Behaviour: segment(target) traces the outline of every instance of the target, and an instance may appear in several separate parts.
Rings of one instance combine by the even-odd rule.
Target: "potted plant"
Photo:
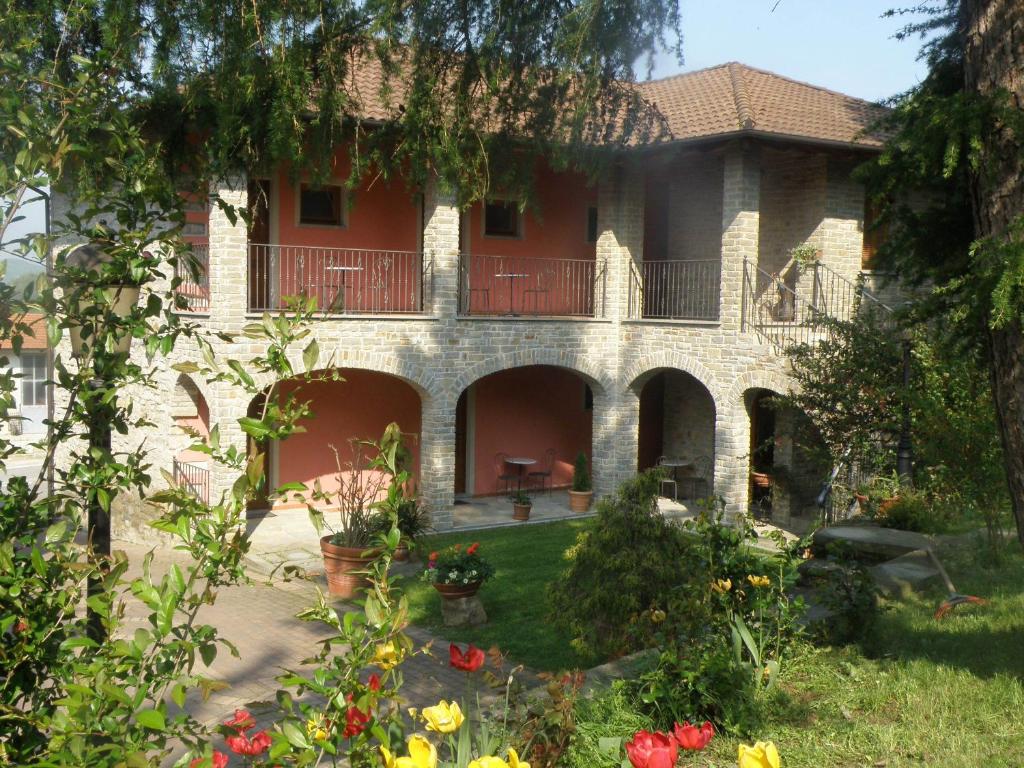
[[[331,532],[320,537],[320,544],[329,593],[336,597],[351,599],[368,586],[367,568],[381,553],[380,546],[374,546],[381,533],[391,529],[391,517],[381,509],[381,499],[394,478],[385,472],[371,468],[371,463],[364,459],[364,446],[374,444],[369,441],[352,440],[352,460],[343,465],[336,449],[332,446],[336,463],[335,489],[325,491],[319,479],[315,480],[312,496],[306,503],[312,521],[319,534],[325,528]],[[337,527],[326,521],[324,508],[337,508]]]
[[[456,599],[475,595],[483,583],[494,576],[494,567],[479,554],[480,544],[476,542],[464,548],[461,544],[455,544],[440,551],[430,553],[427,566],[422,576],[424,580],[432,584],[444,599]]]
[[[575,512],[587,512],[591,506],[593,494],[591,478],[586,455],[581,450],[575,459],[572,486],[569,492],[570,500],[570,509]]]
[[[532,500],[526,491],[518,490],[512,494],[511,498],[513,505],[513,519],[521,521],[529,520],[532,507]]]
[[[401,562],[408,560],[410,550],[418,537],[432,530],[429,512],[419,497],[409,499],[405,499],[398,505],[396,513],[397,519],[397,526],[401,535],[400,542],[394,554],[394,560]]]

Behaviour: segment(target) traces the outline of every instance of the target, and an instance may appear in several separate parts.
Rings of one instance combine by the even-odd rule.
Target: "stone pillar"
[[[424,258],[432,262],[431,306],[427,309],[436,317],[453,318],[457,315],[459,290],[459,237],[460,215],[454,194],[441,188],[438,180],[432,180],[425,192],[423,231],[423,244]]]
[[[636,473],[637,463],[639,419],[639,395],[627,387],[622,391],[609,392],[594,390],[593,428],[592,449],[593,453],[592,468],[595,496],[599,497],[612,493],[618,485]]]
[[[860,274],[863,242],[865,192],[863,185],[851,178],[851,168],[850,163],[831,158],[827,165],[827,177],[824,219],[822,223],[822,260],[827,266],[847,279],[855,282]]]
[[[222,451],[233,444],[243,456],[247,450],[246,436],[239,424],[238,420],[247,414],[249,403],[247,393],[240,389],[224,382],[214,382],[211,386],[208,402],[210,413],[210,428],[218,427],[220,435],[220,444]],[[215,462],[210,462],[210,504],[217,503],[222,493],[228,493],[240,472]]]
[[[744,258],[756,267],[758,251],[759,221],[760,172],[758,158],[755,150],[742,144],[736,144],[729,147],[724,159],[722,240],[721,253],[722,266],[721,283],[721,328],[731,330],[739,330],[741,325],[744,284]]]
[[[598,237],[596,251],[599,267],[603,262],[605,275],[604,291],[598,291],[598,315],[616,322],[628,317],[630,274],[633,262],[640,263],[643,257],[643,240],[645,193],[643,177],[638,168],[628,165],[612,168],[608,178],[600,184],[598,195]]]
[[[215,202],[211,206],[209,218],[209,239],[210,329],[214,331],[238,331],[244,323],[247,306],[248,264],[247,250],[248,242],[246,223],[239,215],[233,223]],[[211,189],[211,197],[218,197],[239,211],[248,205],[247,180],[243,173],[218,184]]]
[[[716,413],[714,484],[714,493],[723,499],[725,506],[726,518],[734,520],[740,514],[747,512],[749,507],[750,421],[742,395],[737,403],[719,403]]]
[[[431,513],[433,527],[440,530],[452,528],[453,523],[454,486],[453,475],[455,463],[455,417],[457,392],[454,396],[442,395],[433,396],[421,393],[422,410],[421,415],[422,429],[420,451],[421,494]]]

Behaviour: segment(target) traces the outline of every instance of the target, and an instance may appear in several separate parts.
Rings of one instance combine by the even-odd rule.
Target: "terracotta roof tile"
[[[876,104],[737,63],[732,62],[706,69],[637,84],[642,94],[656,104],[667,120],[672,140],[681,141],[744,131],[872,147],[881,146],[884,137],[876,131],[870,132],[873,123],[887,111]]]

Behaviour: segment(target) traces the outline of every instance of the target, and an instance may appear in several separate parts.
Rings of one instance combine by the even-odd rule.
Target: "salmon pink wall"
[[[297,211],[298,201],[297,188],[290,183],[287,168],[281,168],[274,180],[278,187],[278,243],[284,245],[297,245],[367,249],[417,251],[419,246],[420,225],[417,197],[406,188],[400,178],[390,180],[376,179],[370,187],[364,182],[358,189],[349,192],[351,204],[345,212],[346,227],[335,227],[298,224]],[[350,165],[345,151],[339,150],[335,157],[332,175],[340,184],[346,180],[350,171]]]
[[[483,233],[482,204],[476,203],[470,209],[468,231],[463,233],[463,248],[471,253],[490,255],[579,259],[595,259],[596,244],[587,242],[587,208],[597,205],[597,189],[587,186],[585,176],[571,172],[555,172],[543,167],[537,174],[536,187],[538,216],[528,206],[523,213],[523,238],[484,237]]]
[[[491,494],[495,492],[494,455],[499,452],[538,459],[538,464],[524,469],[524,475],[532,469],[540,469],[541,461],[547,448],[554,448],[557,454],[552,481],[556,487],[571,483],[573,463],[578,451],[583,450],[589,457],[591,452],[592,412],[585,408],[585,382],[570,370],[547,366],[528,366],[504,371],[485,377],[474,384],[474,409],[472,420],[474,435],[474,494]]]
[[[199,394],[196,404],[197,416],[176,418],[175,423],[178,427],[195,430],[203,438],[209,438],[209,407],[204,397]],[[203,463],[208,462],[210,457],[206,454],[185,449],[176,456],[177,460],[195,463]]]
[[[318,478],[325,489],[336,489],[336,467],[331,443],[337,448],[343,465],[351,458],[350,438],[379,440],[389,422],[396,422],[407,436],[406,443],[413,455],[413,475],[417,478],[419,469],[419,438],[421,427],[421,405],[418,393],[406,383],[389,375],[367,371],[343,369],[344,382],[316,382],[301,385],[299,399],[310,402],[312,416],[302,423],[307,431],[291,437],[277,445],[278,484],[296,481],[311,484]],[[284,394],[294,391],[295,384],[287,383],[281,387]]]

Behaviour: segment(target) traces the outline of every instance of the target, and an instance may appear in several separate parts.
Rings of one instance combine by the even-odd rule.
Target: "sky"
[[[926,66],[916,59],[921,42],[915,38],[899,42],[892,37],[907,21],[900,18],[882,18],[883,12],[899,4],[899,0],[681,0],[684,63],[680,64],[671,54],[660,54],[655,61],[654,77],[663,77],[735,60],[785,76],[869,100],[880,100],[910,88],[924,76]],[[24,211],[27,220],[18,230],[41,228],[42,205]],[[647,72],[642,66],[637,75],[644,80]],[[20,271],[12,264],[11,272]]]
[[[890,8],[916,4],[907,0],[716,0],[681,0],[684,63],[680,65],[670,53],[657,56],[654,78],[736,61],[864,99],[880,100],[910,88],[922,78],[927,67],[916,59],[921,44],[917,37],[900,42],[892,37],[907,22],[906,18],[880,18]],[[638,71],[639,79],[645,79],[646,72]]]

